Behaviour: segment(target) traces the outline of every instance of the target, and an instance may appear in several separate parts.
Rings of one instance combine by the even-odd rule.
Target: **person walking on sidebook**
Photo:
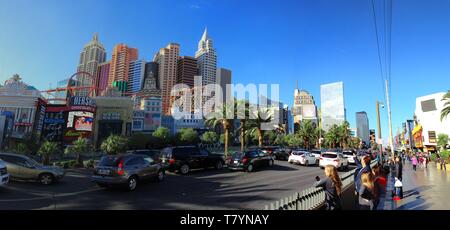
[[[411,159],[414,172],[415,170],[416,172],[416,169],[418,162],[416,155],[412,155]]]
[[[316,179],[318,182],[317,181],[316,188],[321,186],[324,190],[326,195],[325,202],[326,200],[326,210],[341,210],[342,206],[340,197],[342,190],[342,183],[337,171],[337,170],[334,166],[330,165],[329,165],[325,167],[324,171],[326,176],[325,178],[321,180],[317,175]]]

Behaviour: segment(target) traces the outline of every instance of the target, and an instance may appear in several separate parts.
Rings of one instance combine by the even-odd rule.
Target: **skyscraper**
[[[161,48],[159,52],[155,55],[154,60],[159,66],[158,70],[159,80],[159,84],[161,92],[162,100],[162,111],[164,115],[171,115],[171,106],[174,99],[170,95],[172,89],[176,82],[177,74],[177,62],[179,57],[180,45],[175,43],[170,43],[167,47]]]
[[[302,122],[308,120],[312,122],[317,125],[318,125],[317,111],[317,108],[315,104],[314,98],[309,92],[305,90],[301,90],[297,88],[294,92],[294,103],[292,111],[294,118],[294,124],[298,125]]]
[[[359,138],[368,145],[370,144],[370,139],[369,122],[367,114],[365,111],[361,111],[363,112],[357,112],[356,115],[357,136]]]
[[[96,95],[102,95],[108,86],[108,82],[110,67],[110,62],[105,62],[100,64],[99,64],[97,72],[96,83],[97,90]]]
[[[138,60],[130,62],[129,71],[129,75],[128,92],[131,93],[137,93],[142,90],[144,82],[145,70],[146,62],[143,60]]]
[[[119,44],[114,47],[112,55],[108,80],[108,86],[112,86],[120,88],[123,94],[127,90],[127,86],[129,82],[129,74],[130,62],[134,61],[138,59],[138,50],[135,48],[130,48],[124,44]]]
[[[222,89],[223,96],[222,97],[224,103],[226,103],[227,99],[230,100],[231,100],[232,94],[231,96],[231,92],[227,91],[227,85],[231,84],[232,80],[232,71],[224,68],[219,68],[217,69],[216,78],[216,84],[220,85]]]
[[[96,33],[93,37],[91,41],[85,45],[80,55],[79,66],[78,64],[77,71],[80,72],[86,72],[92,75],[93,81],[86,79],[87,77],[84,75],[80,75],[80,79],[77,83],[83,86],[94,84],[95,80],[97,76],[98,66],[101,63],[105,62],[106,58],[106,51],[104,47],[98,40],[98,34]]]
[[[177,68],[177,78],[176,83],[179,84],[185,84],[192,88],[194,87],[194,77],[197,76],[198,72],[197,65],[197,61],[195,58],[187,56],[183,56],[185,57],[181,57],[178,61]]]
[[[341,125],[345,120],[344,92],[343,82],[335,82],[337,83],[332,83],[321,85],[321,106],[322,124],[322,128],[327,131],[334,125]]]
[[[198,44],[198,50],[196,51],[195,58],[197,59],[197,63],[199,71],[199,75],[202,76],[202,85],[212,84],[216,84],[217,57],[216,52],[213,46],[213,41],[209,37],[207,33],[207,28],[205,30],[202,37]]]

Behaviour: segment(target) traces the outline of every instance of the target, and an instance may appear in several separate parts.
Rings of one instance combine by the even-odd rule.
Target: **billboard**
[[[92,131],[92,128],[94,115],[92,112],[76,111],[72,111],[68,113],[67,126],[67,128],[73,128],[77,131]]]

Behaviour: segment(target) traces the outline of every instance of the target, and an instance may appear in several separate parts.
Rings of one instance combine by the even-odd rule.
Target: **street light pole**
[[[385,80],[387,101],[388,112],[389,130],[389,145],[391,149],[392,158],[393,160],[395,156],[393,146],[393,138],[392,129],[391,112],[390,106],[389,89],[388,82],[389,81]]]
[[[380,115],[380,111],[379,106],[380,108],[380,103],[377,99],[376,104],[377,121],[378,135],[378,140],[377,138],[376,143],[378,146],[378,141],[382,139],[381,131],[382,133],[381,128]],[[382,159],[383,153],[382,149],[383,147],[382,142],[379,144],[380,154],[381,159]]]

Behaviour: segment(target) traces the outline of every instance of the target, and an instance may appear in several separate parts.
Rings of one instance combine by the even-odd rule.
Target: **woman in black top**
[[[326,178],[322,179],[321,181],[319,177],[315,177],[318,181],[316,185],[316,187],[321,187],[324,189],[326,196],[326,210],[341,210],[342,208],[341,201],[340,197],[342,189],[342,183],[337,171],[337,170],[334,166],[330,165],[326,166],[324,171],[325,171]]]

